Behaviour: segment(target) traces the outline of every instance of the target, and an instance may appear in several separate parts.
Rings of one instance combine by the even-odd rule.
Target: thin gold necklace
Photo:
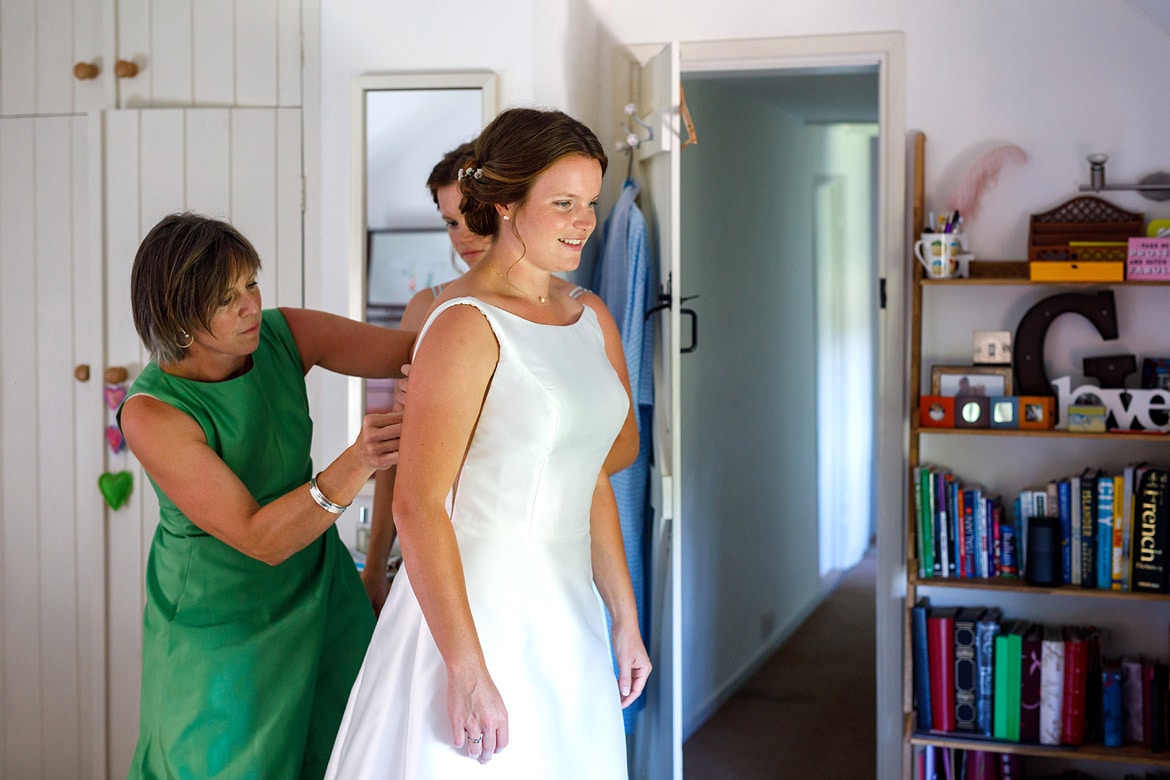
[[[512,282],[494,266],[492,267],[493,272],[515,290],[523,295],[523,296],[535,299],[539,304],[547,304],[549,301],[548,297],[536,295],[527,292],[520,288]]]

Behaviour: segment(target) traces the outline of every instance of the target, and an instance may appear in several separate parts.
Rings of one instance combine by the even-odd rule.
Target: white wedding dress
[[[471,297],[447,301],[434,311],[418,337],[421,344],[431,322],[452,305],[473,305],[483,313],[499,342],[499,360],[450,506],[474,620],[490,672],[509,714],[509,745],[483,765],[453,747],[446,700],[446,670],[411,587],[409,561],[397,573],[350,698],[331,757],[327,778],[356,779],[506,778],[510,780],[627,779],[623,720],[604,610],[592,580],[589,515],[596,478],[627,413],[629,398],[604,353],[602,333],[594,313],[587,306],[576,323],[561,327],[534,323]]]

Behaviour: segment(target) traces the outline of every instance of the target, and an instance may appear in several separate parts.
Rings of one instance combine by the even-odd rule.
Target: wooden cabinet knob
[[[80,364],[75,367],[74,374],[75,379],[80,382],[87,382],[90,377],[90,366],[87,364]]]
[[[101,71],[95,63],[79,62],[74,65],[73,71],[74,77],[79,80],[88,80],[96,78]]]
[[[138,67],[133,61],[118,59],[115,64],[115,75],[119,78],[134,78],[138,73]]]
[[[128,378],[128,373],[125,368],[118,366],[113,366],[106,369],[104,373],[104,380],[107,385],[115,385],[123,383]]]

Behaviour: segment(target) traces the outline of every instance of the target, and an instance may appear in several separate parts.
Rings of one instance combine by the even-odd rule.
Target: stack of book
[[[1012,511],[1007,513],[1000,497],[964,481],[943,467],[921,466],[912,473],[916,514],[917,571],[919,578],[1021,578],[1027,569],[1029,524],[1036,517],[1053,518],[1060,530],[1060,583],[1084,588],[1153,593],[1170,593],[1170,469],[1134,464],[1116,472],[1087,468],[1078,474],[1054,479],[1042,486],[1023,489],[1012,501]]]
[[[1167,706],[1170,666],[1161,659],[1104,656],[1099,630],[1088,626],[1061,626],[1004,618],[998,607],[933,607],[923,598],[912,609],[912,658],[917,732],[936,732],[1022,743],[1076,746],[1089,742],[1117,748],[1124,744],[1141,744],[1158,753],[1168,746]]]

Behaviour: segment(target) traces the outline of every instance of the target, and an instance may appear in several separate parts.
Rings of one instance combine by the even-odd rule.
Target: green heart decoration
[[[98,486],[106,502],[112,509],[116,510],[126,503],[131,493],[133,484],[133,478],[130,472],[125,470],[115,473],[102,473],[98,479]]]

